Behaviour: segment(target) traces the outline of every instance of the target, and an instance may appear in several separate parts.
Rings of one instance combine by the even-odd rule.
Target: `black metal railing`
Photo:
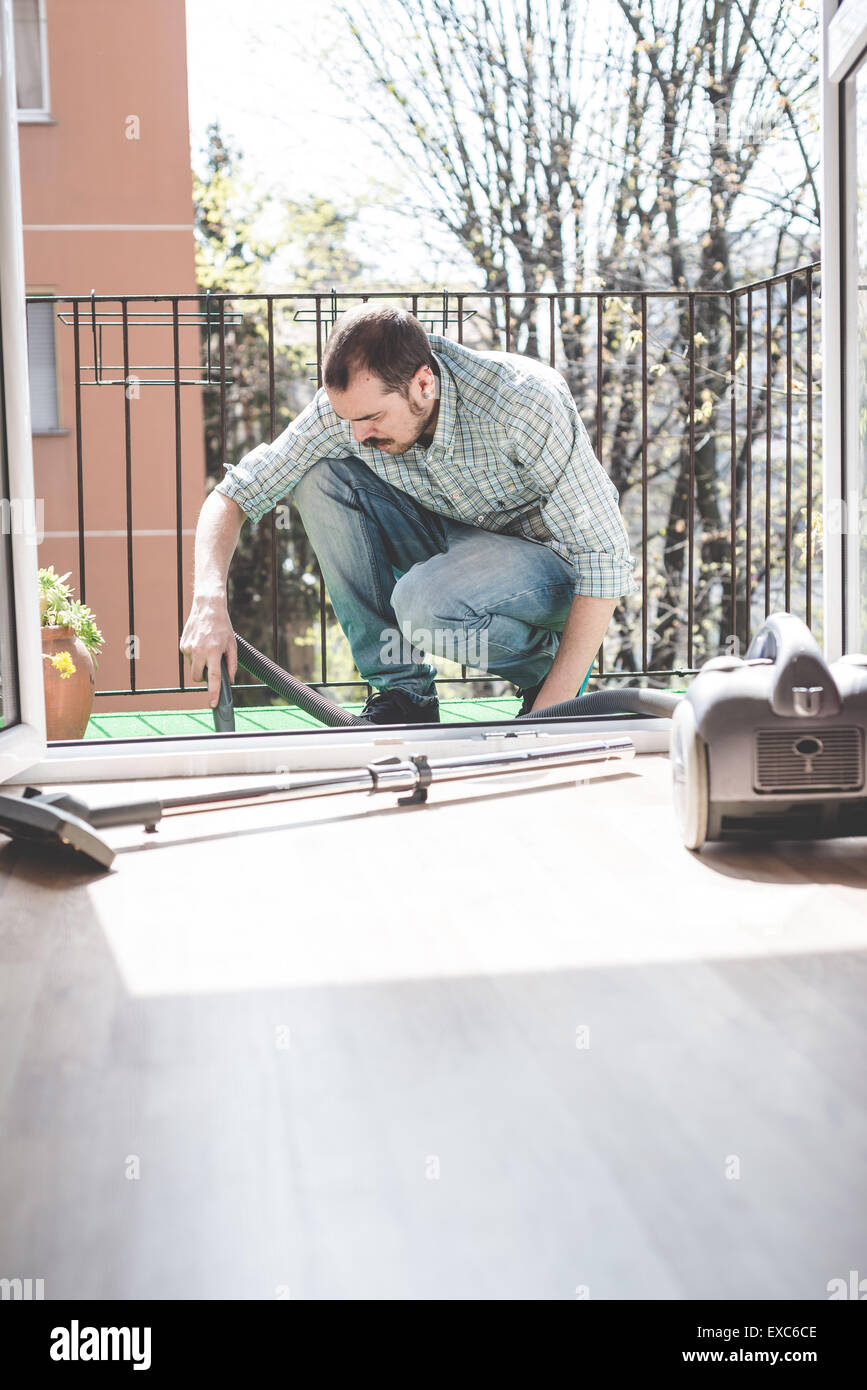
[[[321,360],[329,329],[342,311],[358,302],[381,297],[407,306],[429,329],[473,346],[528,354],[559,368],[569,383],[600,459],[617,487],[634,551],[640,594],[621,600],[596,666],[599,680],[647,678],[659,683],[691,672],[717,650],[744,650],[757,623],[775,608],[798,612],[818,635],[822,624],[818,447],[819,265],[813,264],[729,290],[583,288],[572,295],[461,291],[234,295],[73,296],[54,299],[62,333],[71,335],[74,382],[76,540],[79,593],[89,603],[88,516],[93,505],[89,461],[98,450],[122,461],[122,489],[115,501],[126,560],[112,581],[123,585],[129,635],[136,633],[136,512],[154,460],[137,456],[139,402],[147,397],[148,431],[164,434],[172,457],[175,601],[159,672],[151,665],[142,681],[135,642],[128,654],[128,681],[99,695],[162,694],[191,688],[176,643],[184,623],[192,561],[190,527],[185,521],[185,448],[201,427],[206,471],[212,479],[262,439],[275,437],[321,383]],[[240,589],[256,612],[254,638],[285,665],[287,605],[303,625],[305,598],[318,631],[319,667],[314,686],[366,687],[364,681],[329,680],[328,640],[336,625],[296,510],[285,530],[286,507],[259,525]],[[123,397],[123,411],[96,410],[92,400],[112,391]],[[246,614],[235,591],[232,620],[246,635]],[[460,682],[486,681],[462,668]],[[163,674],[176,667],[177,684]]]

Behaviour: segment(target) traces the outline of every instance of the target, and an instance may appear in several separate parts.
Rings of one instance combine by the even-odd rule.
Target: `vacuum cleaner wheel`
[[[673,711],[670,744],[675,810],[684,843],[687,848],[697,850],[706,842],[709,802],[709,785],[707,748],[698,732],[693,707],[689,701],[683,699]]]

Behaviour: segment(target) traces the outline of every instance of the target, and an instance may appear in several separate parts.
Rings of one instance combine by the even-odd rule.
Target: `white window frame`
[[[848,322],[844,297],[857,272],[857,248],[845,225],[844,189],[852,142],[843,140],[845,122],[851,118],[851,103],[847,103],[846,81],[867,51],[867,15],[862,0],[822,0],[821,107],[823,167],[822,178],[823,505],[826,518],[839,511],[844,523],[838,530],[825,526],[823,575],[825,655],[830,661],[859,645],[860,603],[864,579],[861,574],[858,535],[860,512],[860,488],[851,486],[859,473],[857,430],[852,430],[853,406],[846,394],[847,368],[850,381],[855,328]],[[853,509],[855,530],[849,515]],[[846,598],[843,604],[844,578]]]
[[[37,108],[18,108],[16,103],[16,116],[19,124],[55,124],[54,119],[51,113],[48,52],[47,23],[45,5],[47,0],[38,0],[38,15],[41,79],[43,102],[42,106]],[[13,87],[13,101],[15,96]]]
[[[19,512],[29,509],[33,526],[11,526],[11,542],[20,722],[0,732],[0,783],[11,779],[46,754],[44,700],[37,577],[38,572],[33,472],[27,363],[25,295],[22,226],[14,75],[12,9],[11,0],[3,0],[0,30],[0,296],[2,300],[2,338],[6,425],[7,467],[10,494]]]

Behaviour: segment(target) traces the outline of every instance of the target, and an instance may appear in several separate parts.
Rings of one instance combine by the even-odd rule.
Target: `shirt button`
[[[484,519],[484,514],[477,516],[477,521],[482,522]]]

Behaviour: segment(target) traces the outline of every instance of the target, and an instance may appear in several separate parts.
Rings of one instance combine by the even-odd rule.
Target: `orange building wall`
[[[189,293],[195,290],[193,218],[188,119],[184,0],[48,0],[46,7],[51,123],[19,125],[27,292],[120,294]],[[169,326],[143,327],[130,317],[130,376],[141,376],[142,386],[131,390],[130,421],[135,609],[132,627],[129,613],[124,385],[84,386],[81,390],[85,529],[85,596],[107,641],[97,671],[97,690],[123,689],[130,684],[127,635],[137,637],[136,688],[177,684],[176,448],[173,387],[147,384],[146,365],[172,365],[172,336]],[[73,329],[57,322],[60,434],[33,437],[37,496],[44,499],[44,538],[38,561],[70,576],[79,593]],[[182,614],[187,615],[191,594],[193,532],[204,494],[204,454],[200,386],[181,388],[183,576]],[[193,707],[205,703],[199,693],[188,696],[96,697],[95,710]],[[117,328],[103,331],[104,356],[112,377],[123,379],[122,339]],[[181,365],[189,369],[202,359],[198,331],[181,329]],[[81,306],[83,364],[94,361],[89,310]],[[131,316],[148,309],[165,313],[171,306],[131,304]],[[119,304],[98,306],[98,314],[120,313]],[[180,312],[196,310],[196,304],[180,302]]]

